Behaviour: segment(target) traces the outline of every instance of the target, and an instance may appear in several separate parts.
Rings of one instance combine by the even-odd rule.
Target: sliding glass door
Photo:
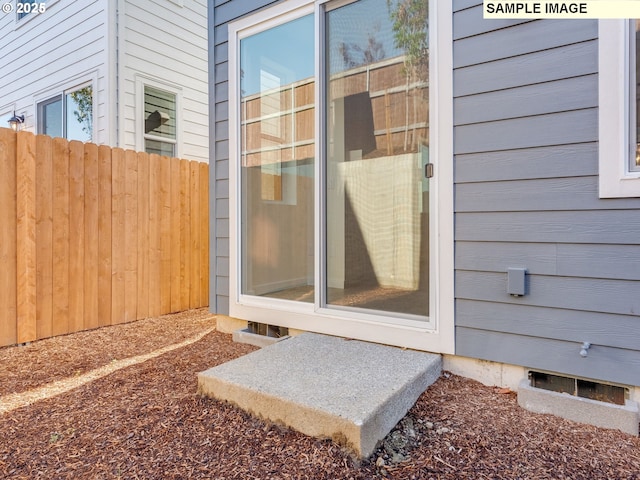
[[[239,38],[236,76],[238,140],[239,294],[245,302],[308,304],[309,311],[318,314],[396,318],[423,321],[429,318],[430,217],[429,212],[429,109],[427,0],[361,0],[352,2],[321,2],[312,10],[304,8],[243,33]]]
[[[325,15],[326,86],[326,214],[323,220],[326,230],[326,299],[329,306],[423,316],[429,315],[429,215],[428,180],[425,176],[425,165],[428,161],[428,81],[427,2],[403,2],[399,5],[378,0],[361,0],[327,11]]]

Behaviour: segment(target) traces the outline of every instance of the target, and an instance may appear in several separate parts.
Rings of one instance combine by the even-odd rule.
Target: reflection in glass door
[[[239,84],[240,198],[240,294],[316,304],[316,309],[344,310],[424,321],[429,317],[429,237],[429,181],[425,176],[425,167],[429,161],[429,110],[427,0],[361,0],[352,2],[323,3],[316,11],[323,15],[321,39],[315,39],[314,15],[282,18],[284,22],[239,39]],[[316,109],[316,71],[323,72],[320,102]],[[322,138],[316,139],[316,121],[320,121]],[[315,258],[317,241],[321,260]],[[322,289],[315,289],[316,276]]]
[[[325,22],[326,74],[326,119],[325,214],[326,302],[331,307],[363,310],[372,313],[392,312],[407,316],[427,317],[429,313],[429,202],[428,181],[425,177],[425,165],[428,161],[428,76],[427,1],[413,0],[396,3],[377,0],[362,0],[326,12]]]
[[[242,275],[241,288],[243,294],[314,303],[314,205],[315,107],[314,24],[312,15],[308,15],[240,40],[240,76],[241,206],[241,263]]]

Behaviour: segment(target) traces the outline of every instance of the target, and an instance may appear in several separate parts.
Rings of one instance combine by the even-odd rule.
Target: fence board
[[[161,308],[160,283],[161,285],[160,251],[160,156],[156,154],[149,155],[149,197],[148,195],[149,206],[148,210],[149,214],[148,248],[149,255],[148,272],[148,316],[156,316],[160,315]]]
[[[84,246],[85,250],[84,259],[84,329],[96,328],[99,326],[98,307],[98,276],[99,264],[98,255],[99,229],[98,206],[99,188],[98,145],[88,143],[84,145],[84,188],[85,192],[84,199]]]
[[[111,268],[111,286],[112,290],[111,313],[111,324],[123,323],[127,318],[125,305],[126,294],[125,281],[125,274],[127,265],[125,236],[126,220],[126,175],[125,152],[120,147],[112,150],[111,169],[111,213],[112,217],[111,246],[112,253]]]
[[[36,300],[36,332],[37,338],[46,338],[52,336],[53,320],[53,157],[52,138],[39,134],[36,138],[36,268],[37,275],[36,280],[37,295]]]
[[[190,232],[191,244],[189,265],[190,263],[190,289],[189,308],[197,308],[201,306],[200,297],[200,273],[199,268],[201,243],[200,242],[200,230],[199,226],[200,216],[199,201],[192,201],[190,207]],[[195,200],[199,199],[199,172],[198,163],[189,161],[190,184],[189,197]]]
[[[17,243],[17,343],[31,342],[37,338],[36,318],[36,196],[35,192],[36,178],[36,147],[35,136],[29,132],[19,132],[17,136],[17,161],[16,166],[17,190],[17,238],[21,238]]]
[[[159,172],[160,186],[159,185],[160,241],[160,309],[162,315],[171,312],[171,205],[171,158],[164,156],[159,159],[160,168]]]
[[[198,265],[202,268],[200,275],[200,306],[204,306],[208,305],[209,291],[209,276],[208,272],[209,258],[209,198],[208,191],[209,187],[208,168],[208,164],[203,163],[199,163],[200,175],[199,174],[200,188],[200,196],[199,200],[200,212],[200,219],[199,223],[200,229],[200,235],[201,253]]]
[[[17,152],[16,135],[11,129],[0,129],[0,188],[0,260],[2,267],[0,271],[0,345],[9,345],[17,342],[17,289],[16,285],[17,265],[17,249],[16,240],[17,236],[16,221],[16,165],[15,161]]]
[[[172,158],[170,169],[171,182],[170,201],[171,206],[170,219],[171,241],[171,295],[170,293],[171,312],[177,312],[181,310],[181,229],[181,217],[182,211],[180,205],[181,200],[180,189],[180,177],[181,165],[179,159]]]
[[[191,246],[190,225],[189,178],[189,161],[182,159],[180,162],[180,180],[179,184],[180,192],[180,287],[180,306],[179,310],[184,310],[189,309],[190,297],[189,293],[190,287],[190,251]]]
[[[149,316],[149,154],[142,152],[138,152],[137,156],[138,166],[138,194],[137,198],[138,202],[138,223],[137,248],[138,252],[137,265],[137,318],[142,319]]]
[[[53,310],[52,331],[53,335],[65,334],[69,332],[69,257],[70,253],[69,236],[70,223],[69,212],[70,205],[69,188],[69,146],[67,140],[60,138],[53,138],[53,145]]]
[[[124,244],[123,248],[125,253],[125,314],[124,321],[127,322],[137,319],[137,270],[138,266],[137,253],[138,244],[137,240],[138,218],[138,165],[136,152],[128,150],[125,153],[125,221]]]
[[[84,330],[84,257],[85,253],[84,230],[85,221],[84,216],[84,199],[85,195],[84,174],[84,144],[78,141],[70,141],[69,146],[69,219],[70,226],[69,233],[69,328],[71,332]]]
[[[110,325],[112,316],[112,172],[112,165],[111,148],[101,145],[98,151],[98,255],[98,326]]]

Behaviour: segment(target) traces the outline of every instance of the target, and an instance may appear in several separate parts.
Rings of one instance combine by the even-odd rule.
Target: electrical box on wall
[[[507,270],[507,293],[513,296],[524,296],[526,292],[525,280],[526,274],[526,268],[516,267],[509,267]]]

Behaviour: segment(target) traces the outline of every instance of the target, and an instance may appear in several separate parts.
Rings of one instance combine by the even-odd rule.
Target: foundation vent
[[[594,381],[571,377],[569,377],[534,371],[529,371],[530,386],[537,388],[562,393],[566,393],[574,396],[620,405],[625,405],[625,399],[628,398],[628,389],[625,387],[601,383]]]
[[[288,335],[288,328],[284,327],[270,325],[262,323],[254,322],[248,322],[248,331],[253,334],[265,336],[273,338],[280,338],[284,337]]]

